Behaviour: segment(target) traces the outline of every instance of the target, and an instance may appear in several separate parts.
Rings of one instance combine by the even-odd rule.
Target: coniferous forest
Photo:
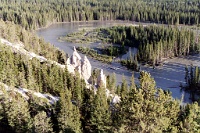
[[[138,49],[137,58],[138,61],[141,61],[155,65],[155,64],[159,64],[163,59],[181,56],[186,56],[190,54],[199,53],[200,47],[198,40],[199,40],[199,35],[197,34],[192,30],[184,28],[180,29],[178,27],[164,26],[146,26],[146,27],[139,25],[141,26],[115,26],[110,28],[100,29],[105,31],[108,35],[110,43],[122,44],[121,45],[122,47],[126,46],[139,48]]]
[[[22,25],[26,29],[33,29],[46,26],[54,22],[66,22],[79,21],[102,20],[114,20],[118,19],[123,20],[127,20],[141,22],[151,22],[156,23],[178,25],[178,24],[195,25],[199,25],[200,13],[199,4],[200,4],[199,0],[185,1],[179,0],[163,0],[159,1],[147,0],[127,0],[123,1],[119,0],[66,0],[0,0],[0,10],[1,18],[5,21],[12,21],[13,23]]]
[[[32,31],[38,28],[44,27],[55,22],[90,21],[91,20],[128,20],[132,21],[160,23],[174,25],[182,24],[199,26],[200,8],[200,1],[196,0],[189,1],[176,0],[172,1],[168,0],[155,1],[149,0],[112,0],[108,1],[104,0],[0,0],[0,39],[5,39],[14,44],[21,44],[24,50],[34,53],[47,59],[47,61],[41,61],[36,58],[31,58],[25,54],[27,52],[19,52],[17,47],[13,48],[5,44],[0,41],[0,132],[19,133],[49,133],[53,132],[58,133],[133,133],[162,133],[160,132],[196,133],[200,132],[200,108],[198,102],[182,105],[180,100],[174,99],[169,91],[165,91],[156,87],[156,83],[149,73],[141,70],[137,85],[134,80],[134,74],[132,75],[130,85],[123,77],[121,85],[116,86],[116,79],[115,74],[107,76],[107,86],[100,85],[94,93],[93,89],[87,89],[85,82],[78,73],[72,74],[65,68],[60,67],[58,64],[65,65],[68,57],[67,54],[35,35]],[[119,43],[123,45],[138,47],[139,50],[138,59],[142,61],[157,63],[163,58],[170,56],[178,56],[182,55],[186,56],[191,53],[199,52],[198,36],[188,29],[181,29],[170,27],[155,27],[157,26],[143,27],[115,27],[109,31],[112,39],[113,43]],[[187,83],[186,90],[191,90],[193,95],[199,93],[199,67],[186,68],[186,74],[185,78]],[[27,92],[28,99],[19,93],[16,92],[14,88],[25,88],[34,92],[52,95],[60,99],[54,103],[50,103]],[[106,96],[106,88],[112,93],[118,95],[122,100],[117,103],[113,103],[112,99]],[[97,81],[97,72],[93,71],[92,78]],[[48,60],[53,61],[57,63],[49,63]]]

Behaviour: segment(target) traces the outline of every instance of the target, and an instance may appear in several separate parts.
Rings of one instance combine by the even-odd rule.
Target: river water
[[[185,84],[185,79],[184,81],[185,73],[185,64],[189,65],[191,64],[200,66],[200,55],[195,55],[197,56],[190,56],[186,58],[178,58],[170,59],[165,61],[163,66],[157,67],[153,70],[152,67],[142,66],[141,69],[150,72],[150,73],[155,80],[156,82],[157,87],[161,88],[164,90],[169,90],[171,91],[174,98],[181,99],[182,95],[184,95],[184,97],[183,102],[186,103],[190,102],[189,95],[180,89],[180,84]],[[66,52],[67,54],[72,55],[74,46],[76,46],[97,47],[101,45],[100,43],[86,44],[76,44],[68,42],[60,42],[58,41],[58,37],[77,31],[84,28],[85,28],[108,27],[114,25],[136,24],[138,23],[134,23],[119,21],[105,21],[103,22],[98,21],[94,22],[84,22],[64,23],[60,23],[54,24],[50,26],[47,28],[41,29],[36,31],[37,35],[43,38],[44,38],[45,41],[49,42],[60,49]],[[119,63],[105,64],[95,60],[88,58],[93,68],[102,68],[105,74],[110,74],[114,73],[116,74],[117,84],[121,84],[123,75],[127,81],[128,82],[130,82],[130,78],[133,72],[120,65]],[[139,74],[138,72],[134,72],[135,80],[136,83],[138,83],[138,79]],[[111,68],[118,67],[119,69],[117,70]],[[122,57],[126,58],[128,54],[123,56]],[[79,54],[83,57],[85,55]],[[134,49],[131,50],[135,51]]]

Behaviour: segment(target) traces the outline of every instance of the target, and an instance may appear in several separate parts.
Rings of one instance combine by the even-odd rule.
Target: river
[[[163,65],[164,66],[157,67],[153,70],[152,67],[142,66],[141,69],[150,72],[150,73],[155,80],[156,82],[157,87],[161,88],[164,90],[170,90],[172,93],[173,98],[181,99],[182,95],[184,95],[183,103],[187,103],[191,102],[189,98],[189,94],[183,91],[179,88],[180,84],[185,84],[184,76],[185,78],[185,65],[188,64],[188,65],[192,64],[200,66],[200,58],[199,54],[194,56],[190,56],[186,58],[177,58],[166,60]],[[60,49],[66,52],[67,54],[72,55],[73,50],[73,46],[79,46],[96,47],[101,44],[97,43],[89,44],[76,44],[68,42],[59,42],[57,38],[84,28],[85,28],[108,27],[114,25],[136,24],[138,23],[119,21],[107,21],[99,22],[101,21],[97,21],[93,22],[84,22],[64,23],[60,23],[54,24],[50,26],[47,28],[41,29],[36,31],[37,35],[43,38],[47,42],[49,42]],[[127,81],[128,82],[130,82],[130,78],[133,72],[123,67],[118,63],[106,64],[100,62],[89,58],[91,64],[93,68],[102,68],[105,74],[110,74],[114,73],[116,74],[117,84],[121,84],[122,78],[123,75]],[[139,74],[138,72],[134,72],[135,80],[136,83],[138,83],[138,79]],[[115,70],[111,68],[116,67],[121,68],[117,70]],[[82,53],[80,55],[83,57]]]

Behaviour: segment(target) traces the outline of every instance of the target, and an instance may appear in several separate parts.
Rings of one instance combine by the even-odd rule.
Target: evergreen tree
[[[85,132],[90,132],[90,126],[91,112],[93,111],[90,111],[94,108],[92,108],[92,104],[94,100],[94,92],[92,90],[94,90],[94,88],[91,88],[91,90],[88,89],[84,89],[83,94],[83,103],[80,110],[81,110],[81,116],[82,114],[81,120],[84,133]]]
[[[121,99],[126,99],[124,98],[128,97],[128,86],[125,78],[123,74],[122,80],[121,89],[120,95]]]
[[[71,92],[67,89],[63,90],[61,90],[60,97],[59,105],[60,107],[60,111],[58,115],[58,122],[60,129],[61,132],[72,133],[80,133],[81,131],[80,115],[78,107],[72,104],[71,97]]]
[[[50,118],[47,117],[46,112],[42,111],[38,113],[34,118],[33,126],[34,130],[35,133],[50,133],[54,130],[52,130],[52,126],[50,122]]]
[[[116,87],[116,75],[117,74],[113,73],[112,72],[111,79],[110,85],[111,83],[110,87],[112,87],[110,89],[111,93],[115,93]]]
[[[107,89],[109,89],[111,93],[113,93],[114,95],[116,88],[116,76],[114,72],[112,75],[108,75],[106,81],[107,81],[106,86],[107,84]]]
[[[85,82],[81,80],[78,73],[77,75],[76,73],[76,77],[74,77],[76,82],[74,85],[74,87],[72,91],[72,97],[74,101],[75,101],[77,106],[80,107],[82,103],[82,98],[83,96],[82,95],[83,91],[84,87],[83,89],[84,85],[83,87],[84,83],[82,82]]]
[[[130,88],[130,92],[134,89],[136,89],[135,81],[134,74],[135,73],[132,73],[131,80]]]
[[[126,106],[124,110],[125,116],[126,118],[124,122],[127,127],[125,128],[127,133],[128,132],[154,132],[171,131],[176,129],[174,125],[173,125],[177,118],[179,109],[178,102],[174,101],[169,93],[165,92],[164,91],[160,89],[156,90],[155,82],[147,72],[141,72],[139,77],[140,85],[135,91],[136,92],[131,95],[127,101],[128,101],[125,106]]]
[[[91,107],[92,106],[91,112],[90,127],[90,132],[109,132],[109,131],[111,127],[111,113],[109,109],[109,105],[107,101],[105,90],[105,88],[101,86],[100,86],[97,91],[97,93],[94,98],[94,102],[93,100]]]
[[[181,120],[180,127],[180,132],[194,132],[196,133],[200,131],[200,106],[199,108],[198,103],[194,103],[190,105],[188,105],[182,109],[180,120]]]
[[[23,99],[25,98],[22,98],[18,93],[14,99],[13,97],[10,103],[5,106],[7,106],[6,109],[6,113],[9,125],[13,128],[14,131],[15,129],[15,132],[20,132],[18,133],[25,132],[30,132],[32,127],[32,121],[29,111],[28,102]]]

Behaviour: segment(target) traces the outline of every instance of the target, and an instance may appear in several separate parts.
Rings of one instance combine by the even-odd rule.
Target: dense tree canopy
[[[190,54],[199,53],[200,49],[199,44],[199,35],[193,31],[193,30],[186,27],[164,26],[166,25],[150,25],[146,26],[144,25],[140,25],[138,26],[115,26],[108,28],[100,28],[100,31],[103,31],[106,35],[107,33],[107,42],[112,43],[118,44],[122,47],[120,48],[122,49],[126,46],[138,48],[138,50],[137,55],[130,57],[130,60],[124,61],[122,61],[122,65],[126,65],[129,68],[134,68],[134,70],[138,70],[137,61],[142,61],[146,63],[153,64],[153,65],[158,64],[163,61],[163,59],[181,56],[186,56]]]
[[[35,35],[34,33],[26,31],[24,28],[18,25],[13,24],[13,22],[5,22],[1,20],[0,21],[0,38],[2,38],[6,39],[11,42],[15,44],[22,44],[24,48],[25,49],[30,52],[33,52],[37,54],[45,57],[48,59],[50,59],[58,62],[62,64],[64,64],[66,60],[66,54],[62,51],[61,51],[50,44],[45,42],[44,39],[42,39]],[[49,52],[50,51],[52,52]]]
[[[137,1],[129,0],[108,0],[110,1],[104,0],[49,0],[20,0],[16,1],[8,0],[0,0],[0,17],[5,21],[11,21],[17,24],[21,25],[27,29],[33,29],[46,26],[54,22],[67,22],[78,21],[101,20],[118,20],[116,19],[124,20],[128,20],[142,22],[151,22],[169,24],[176,24],[199,25],[199,8],[200,0],[184,0],[186,1],[178,0],[163,0],[159,1],[145,0],[135,0]]]
[[[192,104],[187,107],[180,108],[180,103],[171,97],[170,93],[156,88],[155,82],[148,73],[142,71],[139,79],[140,84],[136,86],[133,79],[130,88],[124,79],[121,86],[117,88],[113,85],[109,83],[108,87],[111,91],[117,93],[121,98],[121,102],[117,104],[110,103],[110,98],[107,98],[105,94],[105,88],[99,87],[96,94],[92,91],[87,89],[80,89],[84,84],[78,81],[77,76],[75,77],[69,74],[67,70],[63,70],[56,65],[49,66],[36,60],[28,60],[18,54],[14,54],[8,47],[4,47],[1,43],[1,57],[0,55],[1,63],[1,82],[5,83],[11,86],[22,87],[26,87],[35,91],[46,92],[59,96],[60,98],[59,102],[54,106],[38,106],[38,101],[33,101],[31,100],[27,101],[17,94],[5,91],[4,86],[1,86],[1,90],[5,93],[1,96],[0,117],[1,115],[0,123],[2,131],[7,130],[18,132],[41,131],[46,132],[50,132],[53,130],[55,132],[63,131],[78,132],[110,132],[114,131],[123,132],[152,132],[173,131],[180,132],[189,130],[193,130],[193,126],[198,132],[199,118],[198,112],[199,108],[196,104]],[[115,78],[112,76],[108,82],[114,83]],[[37,121],[37,117],[42,117],[45,121]],[[35,84],[29,82],[30,77]],[[26,73],[28,72],[32,72],[27,77]],[[9,100],[12,96],[12,101]],[[196,110],[196,112],[192,111],[189,110]],[[81,90],[83,91],[77,91],[77,89]]]

